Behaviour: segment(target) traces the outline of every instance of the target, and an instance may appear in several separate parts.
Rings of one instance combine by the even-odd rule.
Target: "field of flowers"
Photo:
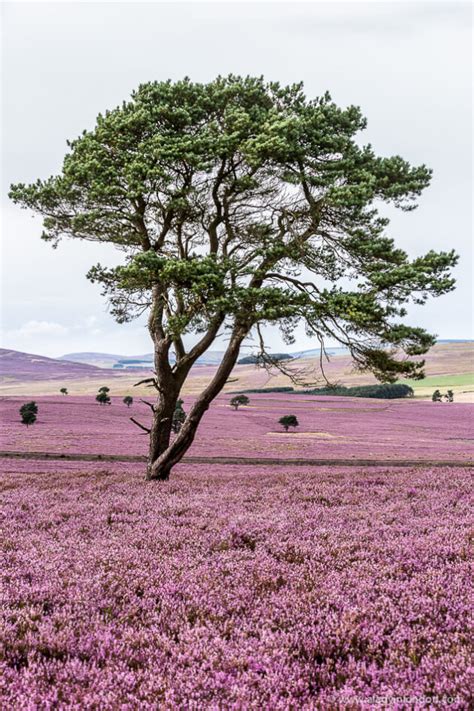
[[[13,710],[60,709],[322,709],[366,709],[389,698],[392,709],[438,708],[467,709],[474,703],[469,668],[472,638],[474,503],[471,472],[463,469],[308,469],[239,467],[179,466],[169,484],[144,484],[140,465],[69,462],[4,461],[0,489],[0,708]]]
[[[204,417],[201,428],[189,454],[199,456],[223,456],[334,459],[400,459],[466,461],[472,458],[473,442],[473,406],[467,403],[436,403],[413,400],[376,400],[272,393],[268,394],[249,394],[250,404],[235,411],[229,405],[231,395],[222,395],[213,404]],[[27,429],[20,421],[18,410],[26,398],[12,397],[0,399],[0,417],[3,427],[0,449],[65,453],[120,454],[146,454],[147,437],[129,421],[130,414],[143,423],[150,422],[150,409],[136,398],[131,408],[124,406],[121,397],[113,397],[111,406],[100,406],[92,396],[59,396],[35,397],[39,407],[38,421]],[[285,433],[277,420],[285,414],[295,414],[300,424],[295,430]],[[184,407],[188,410],[193,397],[186,397]]]

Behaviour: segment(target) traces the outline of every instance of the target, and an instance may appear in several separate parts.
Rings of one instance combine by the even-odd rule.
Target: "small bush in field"
[[[64,395],[68,395],[68,391],[67,388],[64,387],[60,389],[60,393]]]
[[[440,402],[442,401],[442,397],[441,393],[439,389],[438,389],[433,392],[432,399],[433,402]]]
[[[100,393],[104,393],[106,394],[110,392],[110,388],[106,386],[103,386],[99,388],[98,392]]]
[[[248,405],[249,401],[249,398],[245,395],[240,394],[242,395],[237,395],[232,398],[230,402],[230,404],[236,411],[240,405]]]
[[[445,396],[446,400],[449,402],[454,402],[454,393],[452,390],[448,390]]]
[[[22,422],[28,426],[36,421],[37,417],[38,407],[34,401],[31,401],[21,406],[19,410]]]
[[[98,393],[95,399],[101,405],[111,404],[111,400],[107,393],[108,392],[104,392],[101,388]]]
[[[286,415],[288,416],[284,416],[279,419],[279,424],[281,424],[284,428],[287,433],[290,427],[295,427],[299,426],[299,423],[296,416],[294,415]]]
[[[123,403],[127,405],[127,407],[130,407],[133,403],[133,397],[129,396],[125,396],[123,400]]]

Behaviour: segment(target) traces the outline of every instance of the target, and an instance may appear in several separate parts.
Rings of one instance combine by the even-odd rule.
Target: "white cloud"
[[[6,331],[4,335],[8,338],[29,338],[35,336],[50,336],[48,337],[63,336],[69,332],[69,329],[61,324],[56,322],[31,320],[21,326],[20,328]]]

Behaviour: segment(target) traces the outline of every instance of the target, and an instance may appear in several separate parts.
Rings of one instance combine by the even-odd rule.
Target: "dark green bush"
[[[22,405],[19,410],[21,418],[22,423],[27,425],[27,427],[35,422],[37,418],[38,408],[36,402],[31,401]]]
[[[246,395],[242,394],[240,394],[235,396],[230,400],[230,404],[236,411],[240,405],[248,405],[249,401],[249,399]]]
[[[290,386],[278,386],[280,387],[260,388],[249,389],[238,391],[244,393],[252,394],[253,393],[267,393],[294,392],[294,388]]]
[[[97,402],[101,405],[109,405],[111,404],[111,400],[107,393],[106,392],[105,393],[103,388],[101,388],[95,398]]]
[[[278,353],[273,354],[265,355],[257,354],[259,355],[250,355],[242,357],[238,360],[238,364],[257,364],[261,365],[267,363],[275,362],[286,360],[291,360],[294,358],[290,354]]]
[[[318,388],[301,391],[306,394],[321,395],[343,396],[350,397],[377,398],[380,399],[395,399],[400,398],[413,397],[414,393],[413,389],[409,386],[405,384],[388,384],[377,384],[373,385],[349,387],[341,386]]]
[[[284,428],[287,433],[289,428],[290,427],[295,427],[299,426],[298,418],[294,415],[288,415],[280,418],[278,421]]]

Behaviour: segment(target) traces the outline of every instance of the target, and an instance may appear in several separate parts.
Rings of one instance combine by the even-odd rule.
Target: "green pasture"
[[[400,382],[411,386],[415,391],[420,388],[424,388],[431,387],[435,389],[443,387],[448,388],[451,386],[469,386],[474,387],[474,373],[465,373],[461,374],[451,374],[435,376],[431,376],[419,381],[403,379],[398,382]]]

